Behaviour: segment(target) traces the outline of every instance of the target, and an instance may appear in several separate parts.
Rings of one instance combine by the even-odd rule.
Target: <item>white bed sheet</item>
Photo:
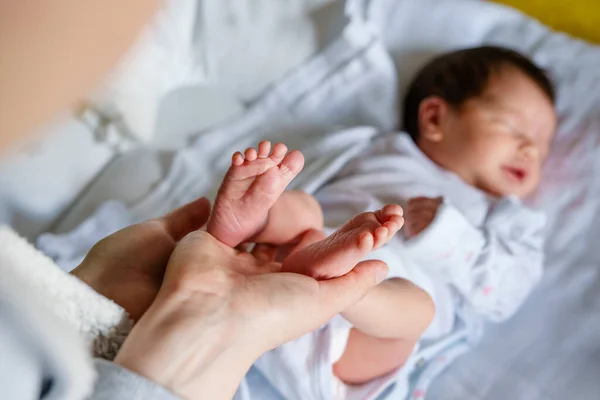
[[[600,172],[598,163],[600,150],[600,48],[550,31],[538,23],[511,9],[478,1],[423,0],[394,2],[383,0],[371,3],[372,15],[382,29],[386,44],[399,67],[402,88],[410,81],[415,68],[402,60],[425,58],[444,50],[487,43],[506,45],[528,54],[538,63],[548,69],[557,84],[560,125],[550,159],[544,170],[544,183],[532,202],[548,211],[550,218],[545,276],[541,285],[515,318],[501,325],[490,326],[479,348],[461,359],[434,384],[429,399],[596,399],[600,393],[600,381],[596,378],[600,368],[600,319],[596,318],[600,302],[600,252],[595,242],[599,234]]]
[[[352,3],[354,22],[343,37],[309,63],[285,79],[255,105],[242,120],[202,135],[195,145],[179,153],[167,178],[147,198],[128,209],[133,220],[157,215],[198,195],[212,192],[227,164],[228,154],[264,137],[285,142],[308,151],[310,164],[297,185],[317,184],[331,166],[342,161],[363,137],[338,138],[325,134],[339,127],[366,123],[386,131],[394,126],[397,106],[395,73],[383,45],[377,38],[378,30],[396,63],[403,88],[424,60],[434,54],[449,49],[487,43],[503,44],[525,52],[548,69],[557,82],[560,125],[541,190],[531,201],[549,212],[550,219],[546,274],[540,287],[515,318],[505,324],[490,326],[480,347],[461,359],[434,384],[430,399],[593,399],[600,393],[600,381],[596,376],[600,368],[600,320],[595,316],[600,304],[600,252],[594,242],[600,233],[598,210],[600,203],[600,111],[600,48],[551,32],[541,25],[512,10],[500,6],[472,0],[374,0],[367,3],[359,1]],[[369,23],[365,25],[359,22],[364,11]],[[325,151],[329,156],[318,162]]]

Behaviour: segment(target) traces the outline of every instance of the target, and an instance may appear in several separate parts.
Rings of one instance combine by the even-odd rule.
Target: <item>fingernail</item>
[[[388,269],[386,268],[379,268],[381,269],[377,272],[376,279],[376,284],[378,284],[382,282],[386,278],[388,273]]]

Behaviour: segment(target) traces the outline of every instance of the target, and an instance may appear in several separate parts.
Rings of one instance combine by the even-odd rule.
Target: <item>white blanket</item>
[[[352,2],[353,21],[343,37],[260,99],[243,119],[235,123],[201,135],[194,145],[179,152],[168,176],[148,197],[124,213],[133,221],[157,215],[200,194],[212,193],[228,163],[230,153],[265,138],[284,141],[292,147],[304,149],[309,162],[297,185],[310,190],[319,185],[365,142],[358,129],[354,135],[326,135],[339,127],[366,124],[384,131],[393,129],[397,116],[397,87],[404,88],[424,60],[441,51],[484,43],[503,44],[523,51],[549,70],[557,83],[560,126],[545,172],[544,185],[531,201],[548,212],[550,229],[547,244],[547,266],[541,286],[521,311],[510,322],[489,327],[480,348],[462,358],[432,386],[431,399],[537,399],[596,398],[600,388],[597,372],[600,368],[600,319],[595,316],[600,306],[599,252],[593,240],[600,235],[599,200],[600,100],[600,49],[552,31],[516,12],[501,6],[470,0],[375,0]],[[98,236],[41,237],[39,245],[60,260],[62,254],[43,244],[61,242],[62,248],[71,246],[71,254],[81,255]],[[386,49],[392,54],[400,79],[397,83],[394,68]],[[97,230],[98,235],[111,233]]]

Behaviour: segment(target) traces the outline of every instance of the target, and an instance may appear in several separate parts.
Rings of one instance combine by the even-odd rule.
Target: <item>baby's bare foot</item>
[[[402,226],[404,222],[402,208],[397,205],[388,205],[374,212],[366,212],[356,216],[335,232],[323,240],[310,245],[289,255],[284,261],[282,271],[301,273],[317,279],[328,279],[344,275],[347,273],[369,253],[387,243]]]
[[[301,152],[293,151],[286,155],[287,147],[280,143],[275,144],[271,153],[271,143],[266,140],[258,144],[258,151],[253,148],[247,149],[244,154],[237,152],[232,156],[232,163],[220,187],[207,227],[207,231],[225,244],[234,247],[249,239],[263,228],[266,222],[269,210],[294,177],[301,171],[305,160]]]

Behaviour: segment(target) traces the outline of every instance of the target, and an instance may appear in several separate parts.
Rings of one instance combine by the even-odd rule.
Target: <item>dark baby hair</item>
[[[435,58],[421,69],[410,85],[404,103],[402,130],[408,132],[415,142],[419,136],[419,108],[422,101],[431,96],[438,96],[454,107],[459,107],[468,99],[481,95],[485,90],[489,81],[491,74],[499,71],[504,67],[513,67],[524,73],[536,83],[554,104],[555,98],[555,91],[552,83],[545,71],[541,69],[526,57],[515,51],[506,48],[493,46],[483,46],[446,53]]]

